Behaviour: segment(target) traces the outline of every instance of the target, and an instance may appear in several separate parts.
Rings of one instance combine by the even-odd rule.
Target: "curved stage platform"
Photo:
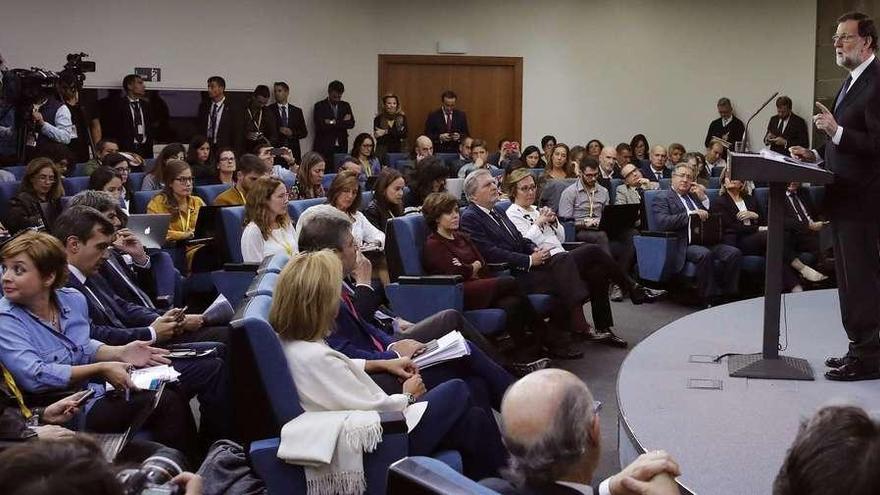
[[[729,377],[726,357],[719,363],[692,362],[727,353],[760,353],[762,338],[763,297],[724,305],[686,316],[656,331],[633,349],[622,364],[618,378],[619,428],[619,446],[621,465],[625,465],[645,450],[666,449],[680,463],[683,473],[678,482],[687,492],[701,495],[766,494],[772,493],[772,483],[803,418],[810,417],[820,406],[833,402],[853,403],[871,411],[880,410],[880,380],[847,383],[830,381],[824,378],[824,358],[831,355],[841,355],[847,350],[847,340],[841,324],[836,289],[784,295],[780,343],[785,344],[787,318],[788,348],[780,354],[808,359],[816,381],[761,380]],[[719,382],[721,388],[689,388],[694,386],[711,387]]]

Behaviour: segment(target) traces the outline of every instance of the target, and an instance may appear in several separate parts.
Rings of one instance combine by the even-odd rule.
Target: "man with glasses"
[[[637,231],[633,228],[622,229],[610,238],[608,233],[599,229],[603,210],[610,202],[610,194],[607,188],[598,183],[600,172],[600,164],[594,157],[586,157],[582,162],[580,180],[565,189],[561,196],[559,204],[559,216],[564,219],[571,219],[575,220],[576,240],[597,245],[609,255],[613,257],[609,241],[614,240],[620,245],[615,260],[623,272],[629,276],[635,256],[633,237]],[[613,284],[610,288],[610,299],[618,302],[623,300],[623,293],[620,286]]]
[[[880,169],[877,165],[880,158],[880,65],[874,60],[877,47],[877,31],[873,20],[864,14],[853,12],[841,16],[833,39],[837,64],[850,72],[830,109],[817,102],[820,112],[812,117],[816,127],[827,135],[827,140],[817,151],[795,146],[789,149],[793,157],[812,162],[821,155],[827,169],[835,173],[835,182],[826,186],[826,214],[831,223],[842,322],[849,340],[849,347],[845,356],[828,358],[825,363],[830,369],[826,374],[827,379],[849,381],[880,378],[880,313],[876,310],[880,304],[880,258],[877,247],[880,240],[877,205],[880,201]]]
[[[710,246],[704,246],[693,243],[691,237],[691,222],[705,222],[709,217],[709,200],[704,187],[694,182],[693,170],[685,164],[679,164],[672,175],[671,189],[662,191],[650,205],[655,216],[658,230],[675,232],[679,242],[672,273],[682,272],[686,261],[696,264],[695,279],[700,305],[709,305],[712,297],[720,294],[721,299],[737,295],[742,253],[735,247],[720,243]],[[715,268],[716,260],[720,265],[720,272],[716,278]]]
[[[721,97],[717,103],[717,110],[720,117],[710,123],[705,140],[705,145],[707,148],[714,138],[719,138],[729,143],[734,143],[742,140],[745,130],[745,125],[739,118],[734,115],[730,99],[726,97]]]

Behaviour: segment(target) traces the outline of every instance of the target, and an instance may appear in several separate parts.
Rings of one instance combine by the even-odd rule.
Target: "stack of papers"
[[[137,389],[146,390],[157,390],[163,382],[175,382],[181,374],[171,366],[167,365],[159,365],[135,370],[131,374],[131,379]],[[113,386],[108,382],[106,385],[106,390],[113,390]]]
[[[234,314],[234,309],[225,297],[221,293],[215,300],[202,314],[204,319],[205,325],[225,325],[229,323]]]
[[[453,331],[440,338],[427,344],[426,351],[413,359],[414,364],[423,369],[450,360],[459,358],[470,354],[470,350],[466,341],[459,331]]]

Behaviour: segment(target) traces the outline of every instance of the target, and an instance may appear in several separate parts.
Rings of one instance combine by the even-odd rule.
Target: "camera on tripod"
[[[36,67],[29,69],[12,69],[3,74],[3,98],[10,105],[21,108],[40,102],[55,94],[57,83],[61,80],[66,84],[80,90],[86,78],[86,73],[95,72],[96,68],[95,62],[83,60],[89,56],[83,52],[68,54],[66,58],[67,62],[59,73]]]

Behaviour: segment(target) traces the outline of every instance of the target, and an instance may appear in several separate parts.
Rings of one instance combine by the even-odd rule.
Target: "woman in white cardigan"
[[[241,240],[241,249],[243,261],[247,263],[259,263],[267,256],[278,254],[294,255],[297,250],[294,227],[288,213],[288,200],[287,187],[279,178],[268,176],[259,179],[251,186],[247,194],[245,209],[245,226]]]
[[[495,419],[484,410],[472,405],[467,386],[460,380],[448,380],[427,392],[416,367],[409,358],[369,361],[351,359],[328,346],[324,339],[331,330],[340,303],[342,282],[342,265],[337,255],[329,250],[301,253],[291,260],[279,275],[268,320],[281,338],[302,407],[308,412],[357,410],[368,411],[402,411],[415,402],[428,402],[427,407],[417,425],[409,434],[409,455],[429,455],[443,449],[455,449],[462,455],[465,474],[476,480],[495,475],[505,463],[506,455]],[[403,382],[403,393],[388,395],[369,377],[370,372],[386,372],[398,375]]]

